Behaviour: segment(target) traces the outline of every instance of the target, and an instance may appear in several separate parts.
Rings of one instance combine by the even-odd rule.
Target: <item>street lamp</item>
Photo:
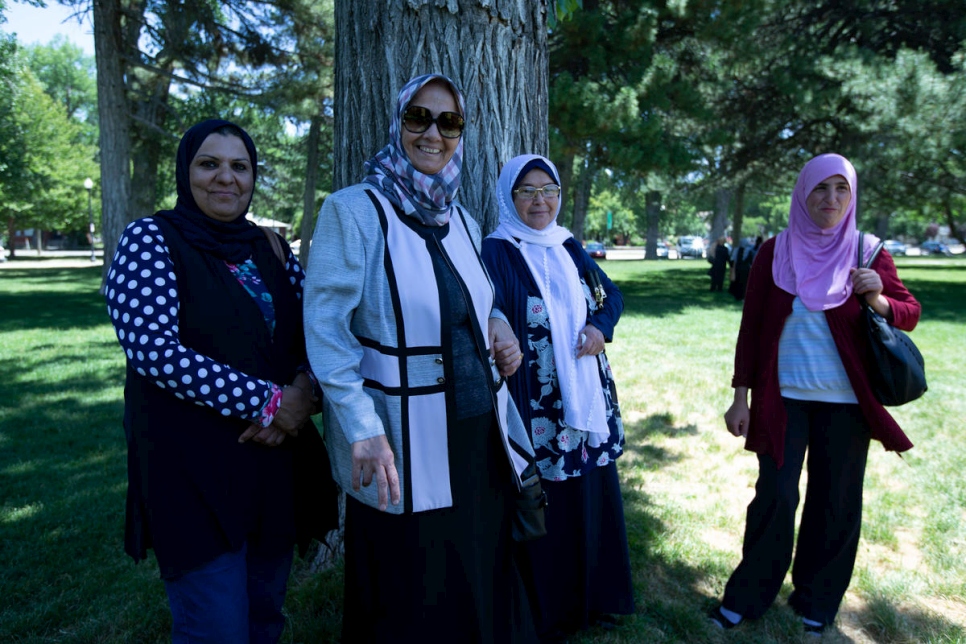
[[[92,191],[94,183],[91,178],[87,177],[84,182],[84,186],[88,193],[89,226],[90,242],[90,261],[96,263],[94,243],[94,234],[95,230],[94,225],[92,207]]]

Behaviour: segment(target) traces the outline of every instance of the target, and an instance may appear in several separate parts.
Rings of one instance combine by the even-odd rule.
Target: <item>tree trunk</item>
[[[946,222],[950,230],[950,235],[956,238],[962,244],[966,244],[966,228],[961,227],[956,223],[955,212],[952,206],[952,201],[948,193],[943,201],[943,210],[946,218]]]
[[[168,135],[164,127],[170,110],[168,104],[171,84],[170,77],[172,67],[169,63],[164,70],[159,69],[149,74],[144,70],[132,70],[128,72],[129,96],[137,96],[129,101],[129,109],[134,116],[130,133],[133,176],[138,180],[132,183],[130,205],[126,214],[128,222],[153,214],[156,209],[158,171],[162,156],[165,152]]]
[[[715,202],[714,213],[710,233],[710,242],[713,243],[725,235],[728,218],[728,211],[731,199],[732,192],[730,188],[719,188],[715,193]]]
[[[388,143],[389,122],[399,89],[412,77],[431,72],[447,74],[465,94],[467,109],[462,179],[459,200],[478,221],[486,234],[497,226],[496,184],[500,165],[520,153],[548,153],[548,116],[547,0],[413,0],[377,3],[337,0],[335,9],[336,31],[335,114],[334,190],[361,181],[363,162]]]
[[[7,221],[7,243],[8,245],[7,250],[10,259],[16,258],[16,250],[14,240],[16,230],[15,225],[15,220],[13,216],[8,216]]]
[[[305,178],[305,183],[303,195],[303,207],[300,231],[301,245],[299,259],[304,271],[308,268],[309,252],[315,220],[315,195],[318,171],[319,145],[323,116],[317,113],[311,120],[307,143]]]
[[[571,229],[573,228],[573,206],[570,192],[574,175],[573,168],[575,157],[574,152],[570,151],[554,161],[559,173],[561,183],[560,206],[560,211],[557,222],[561,225],[564,225]]]
[[[129,122],[124,80],[124,68],[122,64],[121,9],[119,0],[94,0],[93,5],[94,38],[97,74],[98,110],[102,214],[101,229],[104,251],[104,278],[121,234],[130,217],[129,211],[131,188]]]
[[[735,211],[733,220],[732,237],[732,243],[736,246],[740,244],[740,240],[742,236],[743,219],[744,213],[744,200],[746,187],[744,183],[740,183],[735,190]]]
[[[876,215],[875,220],[875,235],[884,240],[889,238],[889,215],[887,214],[881,213]]]
[[[657,260],[657,241],[659,234],[659,225],[661,209],[661,192],[657,191],[648,191],[645,196],[645,203],[647,234],[645,250],[645,260]]]
[[[578,241],[584,241],[584,226],[590,199],[590,195],[597,169],[596,164],[592,156],[587,156],[578,175],[573,196],[573,219],[571,232]],[[611,243],[610,239],[605,239],[603,243]]]

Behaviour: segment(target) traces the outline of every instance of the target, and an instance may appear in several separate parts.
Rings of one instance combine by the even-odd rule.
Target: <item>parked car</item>
[[[679,258],[691,257],[692,258],[703,258],[706,254],[706,249],[703,238],[696,236],[684,236],[678,239],[677,249]]]
[[[920,244],[920,255],[936,255],[951,256],[951,252],[948,246],[944,243],[937,241],[925,241]]]
[[[658,240],[656,248],[655,257],[658,259],[667,259],[669,255],[669,250],[667,244],[662,240]]]
[[[606,259],[606,250],[603,244],[599,242],[587,242],[586,247],[587,253],[593,258]]]
[[[904,256],[907,252],[907,245],[897,240],[884,240],[884,248],[893,256]]]

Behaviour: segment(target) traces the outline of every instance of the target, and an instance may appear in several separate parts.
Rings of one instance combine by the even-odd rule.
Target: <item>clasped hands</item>
[[[253,423],[239,436],[239,443],[246,442],[250,439],[269,447],[275,447],[281,444],[287,436],[296,437],[300,428],[307,422],[310,416],[315,410],[319,398],[313,393],[312,382],[306,373],[299,373],[291,385],[284,386],[279,408],[271,424],[265,428]]]
[[[491,317],[488,321],[488,337],[491,354],[501,375],[505,378],[513,375],[522,364],[523,356],[518,340],[509,325],[501,319]]]

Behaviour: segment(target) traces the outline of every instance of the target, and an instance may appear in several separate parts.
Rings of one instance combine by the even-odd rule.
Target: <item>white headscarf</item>
[[[559,185],[559,173],[551,161],[539,155],[521,155],[510,160],[502,168],[498,182],[499,225],[491,237],[506,240],[518,248],[539,289],[548,313],[557,376],[563,404],[564,420],[570,428],[589,433],[588,445],[596,448],[609,438],[605,403],[598,368],[598,359],[595,355],[576,359],[576,349],[580,333],[586,324],[588,305],[575,263],[563,245],[572,235],[568,230],[558,225],[556,220],[560,210],[559,200],[551,223],[541,230],[532,229],[521,219],[514,204],[513,191],[524,175],[534,169],[544,170]]]

